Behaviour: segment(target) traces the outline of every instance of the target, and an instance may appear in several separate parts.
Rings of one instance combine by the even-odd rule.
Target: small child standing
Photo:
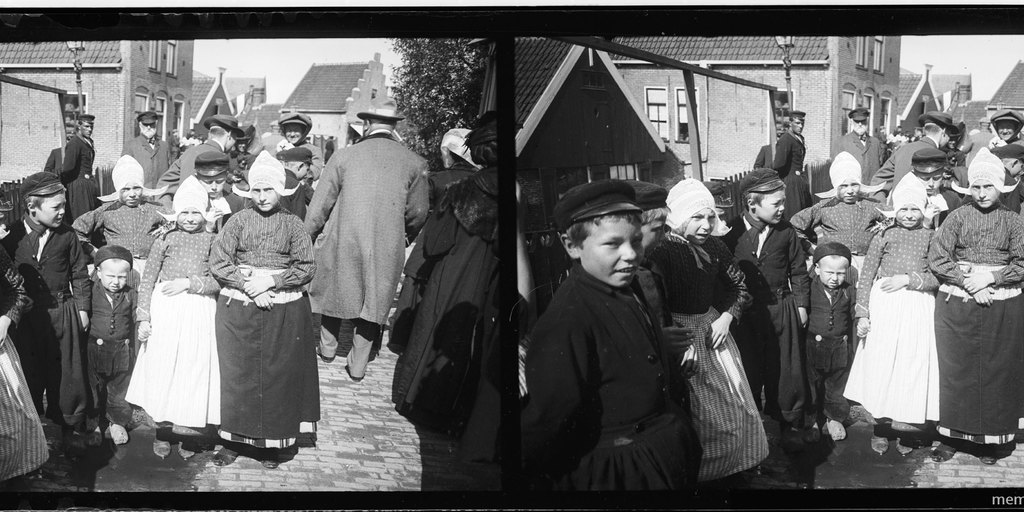
[[[91,320],[88,343],[88,362],[90,386],[93,394],[97,428],[102,431],[104,419],[107,424],[106,432],[117,446],[128,442],[127,428],[132,418],[132,410],[125,399],[132,371],[132,341],[137,300],[137,291],[128,285],[128,278],[132,270],[132,255],[124,246],[106,245],[95,252],[94,259],[98,280],[93,287],[92,295]]]
[[[829,169],[830,180],[833,186],[831,190],[816,194],[824,200],[793,215],[790,221],[801,239],[819,243],[834,241],[844,244],[852,254],[851,264],[856,270],[860,268],[874,234],[871,228],[872,224],[885,218],[877,209],[878,203],[863,196],[882,189],[884,185],[869,186],[861,183],[861,166],[857,159],[847,152],[841,152],[836,156]],[[820,226],[822,233],[819,239],[815,231]],[[810,248],[805,246],[806,252],[811,252]]]
[[[90,402],[82,331],[88,329],[92,290],[87,271],[86,257],[74,232],[62,222],[65,211],[65,190],[56,174],[41,172],[25,177],[20,188],[21,197],[26,201],[26,212],[21,221],[13,225],[7,237],[15,248],[14,261],[18,271],[25,278],[25,289],[34,305],[23,313],[15,340],[25,374],[37,411],[43,416],[43,393],[47,394],[47,409],[44,414],[62,427],[66,450],[84,449],[84,439],[76,434],[85,433],[86,413]]]
[[[164,219],[160,213],[161,205],[157,202],[146,201],[146,196],[157,197],[165,192],[166,187],[155,190],[143,188],[144,172],[142,166],[132,156],[124,155],[116,162],[112,172],[112,179],[115,191],[99,198],[105,204],[74,219],[72,225],[87,254],[91,255],[95,250],[90,241],[96,230],[102,229],[107,244],[120,246],[129,250],[133,257],[133,269],[128,285],[137,288],[153,239],[149,232],[164,223]]]
[[[532,332],[524,367],[528,398],[520,415],[523,468],[536,487],[563,490],[631,490],[676,489],[695,484],[701,452],[689,415],[671,400],[668,387],[669,359],[662,335],[634,278],[642,255],[639,211],[632,187],[618,180],[604,180],[572,187],[556,205],[555,215],[565,249],[576,262]]]
[[[220,423],[220,376],[215,331],[216,297],[221,285],[211,276],[208,260],[215,235],[204,229],[209,208],[208,193],[194,175],[184,180],[173,198],[174,214],[166,216],[176,220],[176,228],[154,242],[149,263],[142,279],[138,309],[139,337],[142,344],[128,394],[128,401],[144,408],[155,421],[197,429]],[[154,453],[164,459],[170,452],[170,445],[159,432],[154,444]],[[179,454],[184,458],[190,457],[194,452],[179,445]]]
[[[842,244],[833,241],[819,244],[814,251],[813,260],[816,276],[812,279],[810,293],[810,312],[806,342],[807,352],[807,370],[811,399],[811,417],[807,420],[817,426],[822,424],[821,413],[825,418],[824,425],[833,441],[843,440],[846,436],[844,424],[849,418],[850,406],[843,394],[849,374],[852,351],[849,345],[854,338],[854,308],[856,304],[856,288],[846,280],[851,258],[850,250]]]
[[[856,312],[858,333],[864,340],[853,363],[845,393],[846,397],[859,403],[876,418],[877,424],[871,442],[872,449],[883,455],[889,448],[886,423],[902,433],[896,450],[905,455],[913,449],[912,433],[920,433],[925,422],[939,419],[938,374],[935,339],[935,290],[939,285],[928,268],[928,250],[934,232],[922,226],[928,195],[920,178],[908,174],[896,185],[891,196],[896,224],[873,239],[858,283]]]
[[[754,169],[741,180],[740,187],[746,206],[746,212],[729,223],[730,230],[722,239],[735,255],[752,301],[742,320],[734,326],[737,344],[754,400],[759,404],[763,387],[765,397],[763,411],[780,422],[783,448],[799,450],[801,441],[816,442],[820,437],[820,431],[813,429],[804,430],[805,411],[810,399],[806,375],[803,330],[807,326],[810,282],[806,255],[793,226],[783,218],[786,198],[785,185],[773,169]]]

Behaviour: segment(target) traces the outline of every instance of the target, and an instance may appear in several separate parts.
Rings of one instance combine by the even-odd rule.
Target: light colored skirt
[[[698,372],[688,382],[692,414],[703,452],[697,481],[707,481],[725,477],[755,466],[768,456],[767,438],[747,381],[737,346],[731,335],[715,350],[706,347],[711,335],[711,323],[721,315],[713,307],[702,315],[671,313],[675,325],[693,330]]]
[[[220,423],[220,374],[215,329],[216,301],[215,296],[184,293],[173,296],[163,295],[161,283],[156,285],[151,302],[151,323],[152,333],[148,341],[141,346],[126,397],[127,401],[145,409],[156,422],[168,421],[181,426],[198,427]]]
[[[23,373],[18,353],[12,340],[9,337],[0,341],[0,482],[33,471],[43,465],[49,457],[49,453],[42,426]]]
[[[935,296],[931,293],[905,289],[889,293],[881,290],[883,279],[878,279],[872,286],[870,300],[870,332],[857,351],[844,394],[848,399],[860,402],[875,418],[890,418],[897,421],[921,424],[926,420],[939,420],[939,389],[938,366],[934,322]]]

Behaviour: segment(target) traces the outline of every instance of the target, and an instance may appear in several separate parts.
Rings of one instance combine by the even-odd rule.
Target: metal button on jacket
[[[97,339],[96,342],[97,345],[103,345],[104,343],[105,342],[101,339]]]
[[[652,354],[649,354],[647,358],[648,361],[653,364],[654,363],[658,360],[657,359],[656,355]]]

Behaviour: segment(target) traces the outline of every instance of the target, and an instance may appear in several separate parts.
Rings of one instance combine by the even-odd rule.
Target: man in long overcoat
[[[919,140],[905,144],[894,151],[890,157],[875,174],[871,181],[871,185],[886,184],[885,188],[875,193],[875,199],[886,201],[893,187],[908,173],[912,171],[912,159],[914,154],[921,149],[934,148],[943,148],[948,142],[949,138],[948,131],[953,125],[951,114],[942,112],[933,111],[922,114],[919,118],[917,123],[923,127],[924,136]]]
[[[137,120],[141,134],[132,139],[124,146],[123,155],[131,156],[142,165],[144,181],[143,186],[147,188],[154,188],[164,173],[168,170],[170,163],[170,153],[169,144],[157,137],[157,130],[158,114],[151,110],[138,115]]]
[[[92,176],[95,150],[91,136],[94,126],[95,116],[88,114],[82,114],[78,120],[76,133],[68,142],[65,148],[63,164],[60,169],[60,176],[61,182],[67,189],[66,195],[67,201],[64,222],[70,225],[75,219],[99,206],[98,196],[99,188]]]
[[[777,140],[772,168],[776,170],[786,186],[785,219],[812,205],[809,185],[804,173],[804,161],[806,153],[805,141],[802,133],[806,114],[801,111],[790,111],[790,124],[789,131],[784,132]]]
[[[353,347],[347,357],[347,369],[351,378],[357,381],[363,378],[372,346],[381,334],[381,326],[386,323],[403,266],[406,244],[413,239],[426,220],[429,208],[428,193],[427,162],[395,140],[393,133],[397,122],[404,117],[395,115],[394,102],[389,100],[381,106],[357,115],[364,120],[364,137],[354,145],[338,150],[327,164],[307,211],[304,225],[313,239],[318,271],[310,289],[312,311],[322,315],[321,339],[318,351],[323,360],[333,360],[337,349],[339,336],[352,340]]]
[[[833,159],[838,153],[845,152],[850,154],[861,164],[861,183],[869,183],[875,173],[883,163],[883,151],[878,139],[868,134],[869,112],[867,108],[858,108],[851,111],[848,115],[852,122],[851,130],[841,137],[837,154],[832,155]]]
[[[203,125],[209,130],[207,140],[202,144],[190,147],[169,168],[161,177],[158,183],[158,187],[167,186],[167,192],[161,197],[161,201],[164,205],[169,207],[174,194],[181,182],[190,176],[195,174],[195,159],[199,154],[216,151],[222,153],[228,153],[233,147],[237,139],[244,137],[245,131],[239,127],[237,119],[227,115],[217,114],[204,119]]]

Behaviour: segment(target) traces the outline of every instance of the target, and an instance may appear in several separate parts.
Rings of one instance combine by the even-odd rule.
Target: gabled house
[[[523,209],[526,213],[526,232],[551,229],[553,208],[560,195],[573,186],[592,181],[611,178],[644,180],[670,186],[678,179],[678,162],[666,163],[665,144],[606,53],[559,41],[542,38],[517,38],[515,44],[515,95],[517,178],[522,188]]]
[[[313,124],[309,136],[334,137],[339,141],[337,147],[345,147],[361,135],[362,121],[355,117],[357,113],[372,104],[377,104],[388,95],[383,67],[380,61],[380,54],[376,53],[372,61],[355,63],[313,64],[282,106],[282,112],[299,112],[309,115]]]
[[[228,96],[234,106],[234,110],[239,116],[243,114],[246,108],[251,108],[261,106],[266,100],[266,77],[256,78],[232,77],[224,77],[224,86]]]
[[[917,121],[919,116],[928,111],[943,110],[935,93],[930,79],[931,65],[925,64],[925,74],[916,74],[908,70],[901,69],[899,85],[899,96],[902,102],[902,107],[897,117],[897,125],[901,127],[905,134],[912,134],[918,125]]]
[[[84,50],[80,52],[83,112],[97,116],[93,136],[96,149],[95,168],[111,167],[121,154],[123,145],[137,134],[136,114],[152,109],[160,115],[158,135],[166,139],[172,130],[187,128],[187,117],[191,107],[193,40],[153,40],[149,41],[84,41]],[[73,122],[78,101],[73,55],[63,41],[0,43],[0,74],[64,91],[60,106],[54,107],[47,102],[38,103],[27,97],[19,100],[13,97],[3,99],[3,143],[0,147],[1,179],[16,179],[41,170],[51,149],[63,143],[65,122]]]
[[[264,103],[264,104],[243,110],[237,117],[239,121],[239,125],[243,127],[250,125],[256,126],[257,134],[263,134],[271,131],[272,125],[280,119],[282,104],[274,104]]]
[[[987,106],[988,114],[991,115],[994,111],[1002,109],[1011,109],[1024,113],[1024,61],[1018,61],[1002,84],[993,95],[989,101]]]
[[[967,102],[972,99],[972,74],[931,74],[930,78],[933,92],[938,99],[940,106],[943,110],[947,111],[955,105]]]
[[[791,105],[808,114],[803,132],[807,143],[806,162],[824,161],[837,151],[840,137],[849,129],[848,111],[863,106],[871,112],[870,133],[874,133],[881,124],[891,130],[898,97],[900,38],[891,36],[860,36],[854,37],[820,36],[795,37],[790,51],[792,99],[787,90],[783,53],[771,36],[678,37],[674,36],[630,36],[613,38],[613,42],[776,88],[775,96],[769,104],[762,91],[703,76],[695,80],[696,115],[701,131],[701,156],[706,159],[705,172],[710,177],[724,177],[750,170],[762,144],[775,144],[776,134]],[[613,53],[612,59],[669,150],[688,166],[691,158],[687,99],[690,93],[684,85],[683,72]]]
[[[216,114],[221,114],[234,116],[236,113],[234,105],[224,83],[224,75],[226,68],[220,67],[217,76],[212,77],[194,70],[192,89],[192,107],[189,128],[194,131],[197,136],[204,136],[208,130],[202,124],[203,119]]]

